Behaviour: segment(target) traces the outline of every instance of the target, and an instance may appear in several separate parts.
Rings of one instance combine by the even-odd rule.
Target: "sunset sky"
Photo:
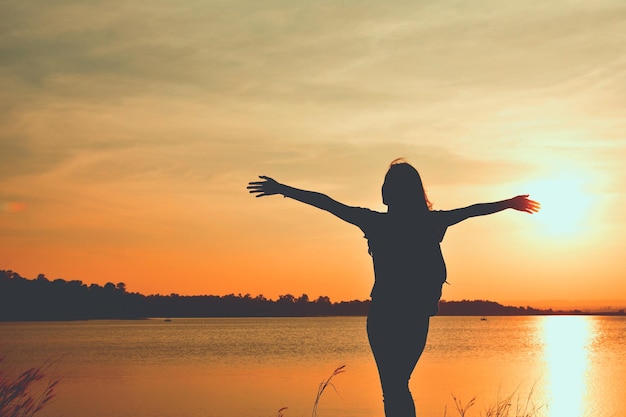
[[[88,283],[125,282],[128,290],[149,294],[241,294],[329,296],[333,301],[367,298],[374,279],[363,233],[329,214],[281,197],[253,198],[246,190],[247,182],[265,174],[290,185],[323,192],[346,204],[383,210],[379,189],[390,160],[403,156],[420,171],[435,209],[448,209],[526,194],[542,203],[542,211],[534,215],[510,211],[462,223],[449,229],[442,245],[449,273],[444,300],[481,299],[531,306],[626,306],[626,4],[623,0],[573,1],[260,1],[256,0],[47,2],[20,0],[0,4],[0,267],[32,279],[38,274]]]

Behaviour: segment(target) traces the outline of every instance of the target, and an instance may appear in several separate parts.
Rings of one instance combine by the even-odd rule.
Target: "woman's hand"
[[[528,199],[528,194],[526,195],[520,195],[513,198],[509,200],[510,204],[510,208],[520,211],[526,212],[531,214],[539,211],[540,207],[540,203],[533,200]]]
[[[256,197],[260,197],[278,194],[281,194],[281,190],[284,186],[271,178],[266,176],[259,176],[263,181],[250,182],[247,188],[251,194],[257,194]]]

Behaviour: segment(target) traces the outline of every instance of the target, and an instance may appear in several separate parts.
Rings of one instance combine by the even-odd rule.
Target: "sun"
[[[587,215],[593,200],[592,196],[585,191],[584,182],[580,176],[568,175],[561,175],[533,181],[525,186],[530,198],[541,203],[541,210],[534,215],[546,234],[557,236],[570,236],[583,232],[588,221]]]

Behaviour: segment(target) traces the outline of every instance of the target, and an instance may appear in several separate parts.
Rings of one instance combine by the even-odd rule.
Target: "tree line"
[[[79,280],[68,281],[61,279],[50,280],[41,273],[34,279],[23,278],[17,272],[0,270],[0,321],[41,321],[107,319],[135,319],[157,317],[169,318],[190,317],[291,317],[318,316],[366,316],[369,308],[369,300],[360,300],[333,302],[326,295],[311,299],[306,294],[296,297],[290,294],[281,295],[274,300],[258,295],[243,294],[185,296],[176,294],[164,295],[145,295],[134,292],[128,292],[123,282],[114,283],[109,282],[102,286],[95,284],[88,285]],[[496,302],[480,300],[446,301],[442,300],[439,305],[439,315],[474,315],[479,316],[502,315],[534,315],[564,313],[525,307],[504,306]],[[583,313],[575,310],[566,313],[571,314]]]
[[[260,316],[274,317],[287,316],[355,316],[366,315],[369,307],[369,301],[349,301],[333,302],[325,295],[312,300],[305,293],[299,297],[288,294],[279,296],[276,300],[268,299],[262,295],[254,296],[246,294],[184,296],[175,293],[168,295],[146,295],[127,291],[125,283],[121,282],[116,283],[109,282],[102,286],[95,284],[88,285],[79,280],[68,281],[61,279],[50,280],[41,273],[34,279],[27,279],[12,271],[0,270],[0,321],[86,320],[91,319],[133,319],[155,317],[237,317]]]

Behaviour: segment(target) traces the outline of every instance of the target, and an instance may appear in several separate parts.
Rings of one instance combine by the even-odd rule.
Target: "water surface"
[[[43,410],[39,417],[113,417],[190,416],[274,417],[280,407],[287,407],[285,417],[310,415],[319,383],[341,365],[346,365],[346,372],[333,379],[337,392],[330,390],[324,393],[318,411],[319,417],[383,416],[380,388],[374,362],[367,343],[364,317],[332,317],[328,318],[243,318],[151,320],[32,323],[0,323],[0,352],[11,369],[22,369],[55,359],[54,371],[61,379],[54,402]],[[477,397],[473,415],[513,393],[514,405],[525,405],[529,398],[532,406],[540,408],[540,415],[551,417],[607,417],[625,415],[626,369],[626,317],[549,316],[545,317],[490,317],[485,322],[476,317],[434,317],[427,346],[410,382],[420,416],[454,416],[452,394],[464,402]]]

